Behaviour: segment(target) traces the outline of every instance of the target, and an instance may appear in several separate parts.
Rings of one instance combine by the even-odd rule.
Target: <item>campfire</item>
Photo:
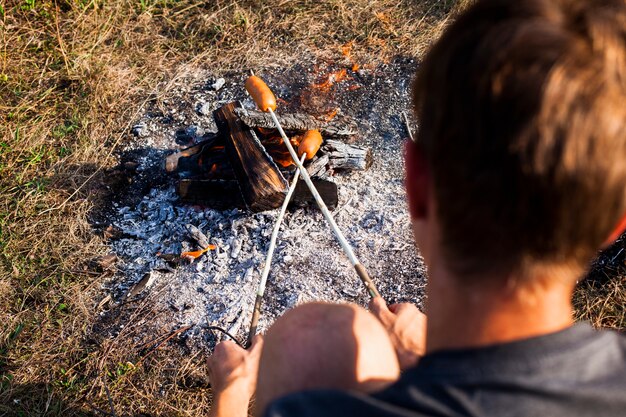
[[[148,325],[186,329],[184,345],[193,351],[202,346],[211,346],[222,336],[209,329],[219,326],[242,341],[250,334],[251,319],[279,211],[267,210],[280,207],[297,171],[270,114],[263,112],[243,92],[245,73],[225,73],[223,79],[203,72],[183,81],[163,103],[150,104],[136,123],[142,130],[124,150],[122,172],[131,172],[125,164],[134,163],[127,196],[117,201],[105,227],[115,259],[115,275],[107,285],[112,302],[132,309],[144,302],[153,308]],[[356,73],[345,65],[325,64],[262,73],[279,92],[276,115],[295,149],[307,131],[318,130],[324,140],[315,154],[303,164],[341,230],[379,289],[392,302],[409,300],[420,303],[424,279],[416,279],[416,265],[422,265],[412,248],[411,228],[405,207],[400,139],[407,133],[401,115],[407,109],[409,77],[415,70],[413,62],[401,61],[375,70],[365,67]],[[317,300],[367,302],[368,293],[355,275],[355,268],[343,252],[307,186],[301,178],[277,238],[258,327],[262,331],[286,310],[303,302]]]
[[[283,202],[296,168],[269,114],[260,111],[245,109],[240,102],[231,102],[212,112],[219,132],[205,135],[201,141],[167,157],[165,165],[166,171],[178,177],[177,190],[181,201],[219,209],[234,208],[247,208],[254,212],[278,208]],[[317,153],[305,163],[306,169],[327,206],[332,210],[338,206],[338,186],[332,179],[333,173],[368,169],[372,162],[371,149],[351,144],[357,132],[355,120],[336,114],[317,117],[300,113],[291,113],[279,116],[280,123],[296,148],[307,131],[316,130],[320,132],[324,141]],[[314,201],[310,192],[304,184],[299,182],[292,198],[292,205],[308,205]]]

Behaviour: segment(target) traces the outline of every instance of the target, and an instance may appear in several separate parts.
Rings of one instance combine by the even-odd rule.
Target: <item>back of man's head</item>
[[[517,270],[539,266],[557,266],[584,267],[626,212],[626,2],[622,0],[484,0],[476,3],[453,23],[426,57],[414,86],[414,97],[419,123],[418,143],[424,152],[432,174],[444,249],[450,267],[458,273],[477,274],[486,270]]]

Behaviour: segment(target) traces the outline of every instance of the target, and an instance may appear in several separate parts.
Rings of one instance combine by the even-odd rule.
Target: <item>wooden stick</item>
[[[369,276],[365,267],[361,264],[333,218],[310,178],[307,171],[303,166],[298,157],[294,149],[281,126],[280,123],[273,110],[270,108],[268,110],[273,119],[276,126],[294,162],[298,168],[304,180],[311,192],[324,216],[338,240],[344,252],[355,269],[356,272],[372,298],[379,297],[380,295],[375,285]]]
[[[411,129],[410,126],[410,125],[406,112],[402,112],[404,118],[405,126],[407,130],[409,137],[412,142],[416,142],[416,139],[415,139]]]
[[[276,220],[272,233],[264,267],[257,292],[251,323],[250,329],[246,346],[250,346],[257,330],[261,306],[266,284],[270,269],[277,238],[287,207],[296,188],[299,178],[301,170],[299,168],[295,174],[284,201]],[[300,162],[303,163],[307,154],[303,154]]]

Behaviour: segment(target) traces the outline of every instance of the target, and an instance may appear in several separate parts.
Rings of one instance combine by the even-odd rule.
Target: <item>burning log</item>
[[[178,174],[177,190],[182,202],[203,205],[219,209],[239,208],[260,211],[276,208],[281,205],[288,187],[288,182],[295,171],[284,162],[291,159],[289,154],[281,151],[282,139],[272,136],[272,132],[261,132],[263,142],[259,141],[254,130],[245,124],[243,119],[252,114],[252,119],[257,120],[262,114],[258,112],[246,112],[237,101],[224,106],[213,113],[219,130],[216,134],[205,135],[205,141],[168,156],[165,163],[166,172]],[[335,209],[338,201],[337,185],[326,177],[334,171],[365,170],[372,164],[372,158],[370,149],[327,139],[315,157],[304,165],[328,208]],[[283,116],[292,132],[302,133],[298,130],[326,123],[332,129],[340,125],[331,125],[317,118],[297,114]],[[307,187],[298,182],[292,201],[294,206],[314,205],[314,200]],[[345,127],[344,133],[350,131]]]
[[[199,204],[214,208],[219,210],[236,208],[245,209],[246,205],[237,180],[210,180],[188,179],[181,179],[178,184],[177,192],[182,202],[193,204]]]
[[[165,165],[166,171],[170,173],[177,172],[178,176],[182,178],[187,178],[201,176],[205,179],[235,179],[234,173],[225,149],[225,142],[223,137],[219,135],[214,135],[200,143],[168,156]]]
[[[308,172],[311,177],[318,176],[323,176],[327,171],[327,166],[329,162],[329,158],[327,154],[324,154],[312,160],[306,168]]]
[[[327,154],[329,159],[328,164],[330,169],[335,170],[366,170],[372,165],[372,159],[371,150],[368,148],[361,147],[334,140],[327,140],[321,150]]]
[[[224,137],[226,144],[226,150],[246,204],[254,212],[262,211],[279,207],[284,199],[289,185],[250,127],[244,125],[235,112],[235,108],[242,106],[238,102],[234,102],[217,109],[214,114],[220,135]]]
[[[237,180],[205,180],[183,179],[179,181],[178,191],[181,201],[187,203],[204,205],[218,209],[228,209],[237,208],[244,209],[246,205],[239,188],[239,184]],[[329,210],[334,210],[338,204],[338,189],[336,183],[327,179],[319,178],[312,178],[313,182]],[[314,199],[309,190],[303,182],[299,181],[292,197],[292,205],[296,206],[315,205]]]
[[[338,188],[336,183],[327,179],[321,178],[311,178],[311,180],[329,210],[334,210],[338,204]],[[303,180],[299,180],[294,191],[292,198],[292,205],[298,206],[309,205],[315,206],[315,200],[309,189]]]
[[[336,116],[329,121],[308,115],[299,113],[292,113],[277,116],[281,125],[285,131],[296,131],[300,132],[308,130],[319,130],[324,137],[346,138],[357,134],[357,126],[353,119],[341,116]],[[264,112],[252,110],[248,110],[239,108],[234,111],[247,126],[254,128],[275,129],[275,125],[270,115]]]

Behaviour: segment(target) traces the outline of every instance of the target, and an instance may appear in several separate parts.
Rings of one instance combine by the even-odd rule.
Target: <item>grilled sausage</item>
[[[277,106],[275,97],[272,91],[262,79],[253,75],[248,78],[245,83],[245,87],[246,89],[257,105],[262,111],[267,112],[270,110],[275,111]]]
[[[306,160],[309,160],[313,158],[319,149],[323,141],[321,134],[318,130],[307,130],[303,136],[298,147],[298,156],[301,157],[306,152]]]

